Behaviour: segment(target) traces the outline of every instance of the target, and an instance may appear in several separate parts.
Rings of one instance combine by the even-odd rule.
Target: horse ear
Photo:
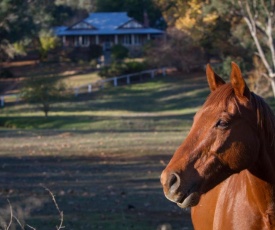
[[[242,76],[242,75],[241,71],[239,67],[236,63],[232,62],[231,64],[232,68],[230,79],[232,86],[234,90],[236,96],[240,98],[245,97],[249,99],[250,99],[250,91],[246,84],[244,79]]]
[[[209,64],[207,64],[206,69],[206,73],[209,86],[211,91],[214,91],[215,90],[220,86],[224,84],[225,84],[225,82],[220,76],[215,73]]]

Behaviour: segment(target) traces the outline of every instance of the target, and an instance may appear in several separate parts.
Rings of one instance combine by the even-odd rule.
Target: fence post
[[[152,70],[151,73],[151,78],[154,78],[154,70]]]
[[[4,107],[4,96],[1,96],[1,107]]]
[[[127,84],[130,84],[130,77],[131,76],[127,75]]]
[[[79,92],[79,88],[75,88],[74,91],[75,89],[75,96],[77,97]]]
[[[92,84],[89,84],[88,87],[88,93],[91,93],[92,91]]]
[[[114,80],[114,85],[116,88],[117,84],[117,77],[115,77]]]
[[[162,68],[162,75],[165,76],[166,76],[166,68]]]

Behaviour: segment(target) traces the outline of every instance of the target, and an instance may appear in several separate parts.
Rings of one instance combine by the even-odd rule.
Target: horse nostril
[[[170,179],[169,184],[169,189],[171,193],[177,192],[176,191],[180,186],[180,178],[178,174],[174,173],[172,173],[169,179]]]
[[[171,188],[177,181],[177,176],[176,178],[175,174],[171,174],[170,180],[169,183],[169,188]]]

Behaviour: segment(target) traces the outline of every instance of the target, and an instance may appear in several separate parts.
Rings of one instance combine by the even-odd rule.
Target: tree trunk
[[[48,113],[50,110],[50,105],[48,103],[44,103],[43,105],[43,109],[46,119],[48,117]]]
[[[273,95],[274,99],[275,97],[275,78],[273,77],[274,78],[270,78],[271,84]]]

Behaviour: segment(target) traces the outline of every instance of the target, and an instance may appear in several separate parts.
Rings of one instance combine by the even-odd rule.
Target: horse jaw
[[[192,193],[185,198],[180,204],[178,201],[177,205],[181,208],[183,209],[186,208],[195,206],[199,203],[200,199],[200,194],[198,192],[194,192]]]

